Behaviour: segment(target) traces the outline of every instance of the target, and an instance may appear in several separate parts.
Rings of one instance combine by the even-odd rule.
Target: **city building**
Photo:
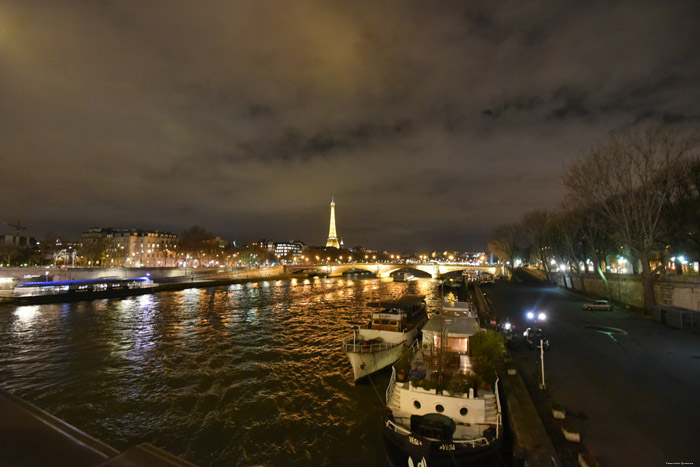
[[[15,235],[0,235],[0,245],[14,246],[22,248],[30,248],[35,247],[37,243],[34,237],[21,236]]]
[[[275,254],[278,258],[283,259],[289,259],[296,255],[297,256],[301,255],[305,247],[304,242],[292,240],[288,242],[275,242]]]
[[[81,235],[81,246],[80,255],[88,258],[88,264],[107,267],[115,266],[138,267],[177,267],[178,236],[173,233],[138,229],[104,228],[92,228]]]

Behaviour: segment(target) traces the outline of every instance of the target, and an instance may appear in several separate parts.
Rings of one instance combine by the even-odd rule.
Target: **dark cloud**
[[[538,2],[435,2],[382,0],[377,2],[255,1],[193,3],[188,1],[6,1],[0,4],[0,194],[6,201],[3,215],[27,224],[34,235],[57,229],[73,235],[95,224],[183,230],[194,223],[238,241],[259,236],[322,243],[327,231],[329,197],[336,196],[339,235],[350,245],[384,248],[481,249],[494,224],[516,220],[528,209],[557,207],[562,193],[558,177],[567,162],[585,152],[613,128],[655,120],[673,124],[697,124],[700,113],[700,5],[696,1]]]

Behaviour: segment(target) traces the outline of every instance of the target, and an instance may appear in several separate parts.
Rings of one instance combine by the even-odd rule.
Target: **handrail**
[[[496,398],[498,411],[499,415],[501,413],[500,394],[499,390],[498,389],[498,383],[500,379],[497,374],[497,378],[494,384]]]
[[[394,385],[396,378],[396,371],[394,366],[392,366],[392,374],[386,391],[385,406],[387,406],[391,396],[393,392]]]
[[[392,375],[390,379],[389,384],[386,391],[386,400],[385,405],[387,405],[393,392],[394,387],[396,379],[396,370],[394,366],[392,366]],[[419,340],[416,338],[410,347],[412,354],[416,353],[420,347]]]
[[[412,351],[412,355],[416,355],[415,354],[420,348],[420,344],[418,338],[416,338],[410,347]]]
[[[365,353],[369,353],[393,348],[404,343],[402,342],[398,342],[394,343],[390,342],[386,342],[371,344],[366,344],[344,341],[342,344],[342,350],[350,352]]]

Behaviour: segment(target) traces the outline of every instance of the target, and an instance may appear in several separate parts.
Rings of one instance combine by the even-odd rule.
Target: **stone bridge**
[[[496,266],[476,266],[469,264],[441,263],[405,264],[381,263],[355,263],[341,264],[315,265],[288,265],[284,266],[284,270],[285,274],[303,273],[316,273],[326,275],[330,277],[339,276],[346,272],[356,270],[367,271],[377,275],[377,277],[388,277],[394,272],[399,270],[418,271],[429,274],[431,278],[440,278],[445,275],[456,272],[471,271],[487,272],[496,275],[499,268]]]

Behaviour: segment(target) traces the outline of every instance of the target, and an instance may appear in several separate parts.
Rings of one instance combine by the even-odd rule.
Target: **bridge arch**
[[[345,272],[354,269],[367,271],[377,275],[379,277],[389,277],[392,273],[402,269],[420,271],[429,274],[431,278],[439,278],[447,274],[465,271],[479,271],[488,272],[495,275],[497,274],[497,266],[478,266],[462,264],[448,264],[434,263],[412,264],[374,263],[352,263],[346,264],[338,263],[340,264],[316,265],[288,265],[284,266],[285,273],[290,274],[297,272],[314,272],[326,274],[331,277],[340,276]]]

